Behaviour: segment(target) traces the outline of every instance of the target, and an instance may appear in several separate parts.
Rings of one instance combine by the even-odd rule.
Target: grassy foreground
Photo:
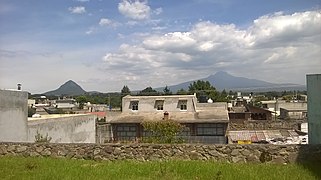
[[[85,160],[59,159],[47,158],[18,157],[0,157],[0,179],[56,179],[131,179],[191,179],[218,179],[258,179],[262,180],[267,179],[287,179],[291,180],[298,179],[320,179],[320,174],[314,172],[321,172],[320,167],[313,166],[315,168],[313,172],[305,166],[290,164],[292,165],[258,164],[233,164],[212,162],[192,161],[175,161],[159,162],[155,161],[151,162],[121,161],[110,162],[104,161],[100,162]]]

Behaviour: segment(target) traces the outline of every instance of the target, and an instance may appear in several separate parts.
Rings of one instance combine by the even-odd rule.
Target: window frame
[[[201,124],[197,124],[196,127],[196,132],[197,136],[224,136],[225,134],[226,128],[224,124],[220,123],[203,123]]]
[[[138,111],[139,109],[139,101],[130,101],[130,109],[133,111]]]
[[[157,111],[163,111],[164,109],[164,100],[156,100],[155,102],[155,106],[154,106]]]
[[[180,110],[181,111],[187,111],[187,100],[179,100],[178,103],[178,107]]]

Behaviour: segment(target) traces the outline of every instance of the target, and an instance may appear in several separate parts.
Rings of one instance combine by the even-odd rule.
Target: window
[[[162,111],[160,110],[164,110],[163,109],[164,100],[156,100],[155,103],[155,107],[156,109]]]
[[[118,124],[116,128],[116,132],[117,140],[134,140],[136,138],[137,134],[137,126],[134,124]]]
[[[203,124],[197,124],[197,129],[196,127],[197,135],[210,136],[221,135],[225,135],[225,129],[224,124],[214,124],[207,123]]]
[[[185,125],[185,126],[181,132],[179,132],[179,136],[184,136],[182,137],[190,136],[191,132],[190,128]]]
[[[187,110],[187,100],[179,100],[178,105],[178,106],[180,109],[181,110]]]
[[[138,101],[131,101],[130,104],[131,109],[134,111],[138,111]]]

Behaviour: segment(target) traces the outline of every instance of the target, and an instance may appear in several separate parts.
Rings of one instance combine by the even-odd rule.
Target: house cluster
[[[48,133],[55,142],[94,142],[98,143],[115,142],[138,142],[146,137],[150,136],[150,132],[145,130],[142,123],[146,121],[165,121],[170,120],[175,121],[183,125],[185,129],[177,135],[187,143],[223,144],[232,143],[244,144],[261,143],[284,144],[294,143],[299,144],[307,143],[307,125],[306,121],[307,111],[307,106],[305,102],[292,102],[272,101],[262,102],[263,107],[258,107],[251,105],[251,97],[237,96],[231,103],[221,102],[213,102],[210,98],[207,103],[199,103],[195,94],[193,95],[176,95],[154,96],[134,96],[128,95],[122,98],[122,107],[121,111],[110,111],[107,105],[102,105],[85,103],[83,109],[79,109],[75,100],[66,98],[53,101],[43,96],[35,100],[28,100],[25,96],[18,100],[22,102],[26,101],[26,107],[36,107],[38,116],[30,118],[24,117],[26,109],[21,110],[21,116],[14,118],[15,120],[21,118],[21,126],[26,126],[24,131],[27,131],[28,141],[32,141],[37,131],[44,134]],[[269,124],[275,123],[280,124],[290,121],[297,121],[298,126],[296,128],[290,127],[286,127],[270,129],[257,129],[253,128],[245,129],[233,129],[230,127],[234,124],[262,123]],[[9,91],[3,91],[2,97],[8,101],[8,113],[14,110],[18,104],[12,101],[7,94],[13,93]],[[50,115],[52,109],[59,109],[73,111],[73,114],[60,114]],[[5,120],[8,120],[7,114],[2,113]],[[4,130],[11,128],[3,126]]]
[[[302,106],[302,114],[306,113],[306,105],[279,103],[277,109],[259,108],[250,104],[251,98],[238,97],[230,103],[218,102],[198,103],[195,93],[194,95],[180,95],[158,96],[125,96],[122,100],[122,112],[116,115],[107,117],[106,123],[108,126],[109,136],[106,140],[109,142],[114,141],[137,141],[149,135],[144,129],[141,123],[145,121],[170,120],[178,122],[186,127],[178,136],[182,137],[187,143],[203,143],[216,144],[237,143],[241,144],[258,143],[287,144],[303,144],[307,143],[307,132],[301,131],[301,126],[296,129],[285,128],[281,129],[252,130],[229,130],[230,123],[259,122],[273,123],[279,116],[283,118],[283,121],[291,119],[295,120],[300,119],[304,121],[306,116],[298,115],[299,112],[294,113],[288,112],[285,116],[280,116],[276,111],[283,113],[283,109],[296,106]],[[306,124],[301,125],[306,127]]]
[[[108,108],[109,107],[105,104],[92,104],[89,102],[85,103],[82,109],[79,109],[79,103],[77,103],[75,99],[66,97],[60,98],[56,100],[50,100],[45,96],[40,96],[33,99],[28,99],[28,107],[31,107],[36,109],[36,114],[35,112],[34,117],[39,117],[43,115],[54,114],[58,112],[62,112],[72,114],[94,114],[98,116],[98,118],[103,119],[106,117],[106,112]]]

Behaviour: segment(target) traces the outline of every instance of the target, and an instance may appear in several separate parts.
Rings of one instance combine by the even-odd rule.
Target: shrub
[[[46,136],[41,135],[38,131],[38,129],[35,136],[35,142],[38,143],[49,143],[50,142],[52,138],[50,136],[49,137],[47,132]]]
[[[36,113],[36,109],[31,107],[28,107],[28,117],[32,117],[32,115]]]
[[[150,132],[150,136],[149,136],[144,139],[145,142],[154,143],[183,143],[182,139],[178,138],[177,135],[182,131],[185,126],[181,125],[181,124],[172,120],[163,120],[159,121],[145,121],[141,123],[145,130],[149,132]]]

